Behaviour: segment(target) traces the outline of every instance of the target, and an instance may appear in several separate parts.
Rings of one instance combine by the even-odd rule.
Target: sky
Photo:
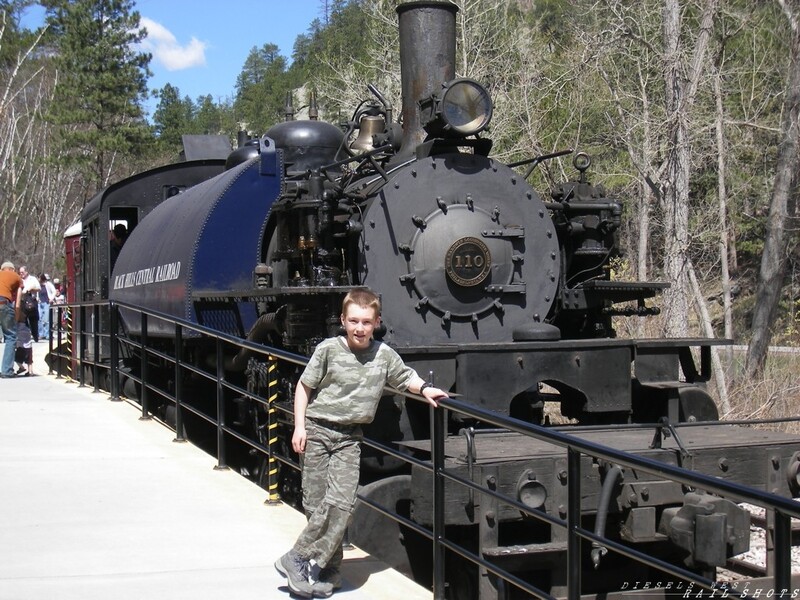
[[[150,69],[153,74],[147,82],[151,90],[161,89],[168,83],[179,89],[181,97],[189,96],[193,100],[202,95],[211,94],[217,102],[234,95],[236,80],[251,49],[269,43],[277,45],[281,54],[290,61],[296,37],[307,32],[313,20],[321,17],[322,0],[135,0],[135,6],[148,33],[143,49],[152,54]],[[34,27],[42,23],[42,11],[31,10],[22,22],[23,26]],[[157,104],[157,100],[151,100],[145,105],[151,116]]]

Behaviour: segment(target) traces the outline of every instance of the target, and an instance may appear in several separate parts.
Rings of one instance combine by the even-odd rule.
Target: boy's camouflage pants
[[[339,567],[342,559],[341,546],[354,508],[358,485],[362,434],[360,426],[329,426],[309,419],[306,426],[307,438],[305,453],[301,455],[303,502],[308,522],[305,528],[296,541],[294,548],[303,558],[315,560],[320,567]]]

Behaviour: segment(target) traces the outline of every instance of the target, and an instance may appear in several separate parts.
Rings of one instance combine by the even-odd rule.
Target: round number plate
[[[445,267],[448,277],[456,284],[467,287],[475,286],[484,281],[490,272],[491,264],[491,255],[487,246],[479,239],[472,237],[463,237],[453,243],[448,250],[445,259]]]

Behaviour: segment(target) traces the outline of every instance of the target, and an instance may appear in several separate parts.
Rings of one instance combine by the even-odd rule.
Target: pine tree
[[[233,136],[236,132],[235,127],[232,125],[226,128],[225,119],[225,113],[226,109],[224,105],[214,103],[213,97],[209,94],[197,98],[195,115],[194,120],[194,132],[201,134],[208,134],[212,135],[217,134],[228,133]]]
[[[167,84],[156,93],[159,98],[159,103],[153,115],[153,122],[155,133],[158,137],[159,141],[165,148],[172,147],[175,151],[179,151],[181,147],[183,134],[191,133],[194,109],[194,105],[188,97],[181,99],[179,89],[171,84]]]
[[[237,119],[248,124],[248,128],[254,132],[263,132],[276,123],[282,121],[286,92],[290,89],[286,76],[286,59],[279,54],[279,48],[274,44],[268,43],[259,48],[252,48],[238,77],[236,85],[237,91],[234,107]]]
[[[96,187],[101,189],[114,175],[114,164],[118,154],[132,156],[138,155],[153,137],[144,119],[142,104],[147,95],[147,79],[150,74],[148,67],[151,55],[137,51],[136,44],[143,39],[145,32],[139,28],[140,14],[132,10],[133,0],[49,0],[48,21],[56,34],[56,62],[59,80],[49,118],[61,127],[60,141],[69,152],[70,160],[84,170]]]

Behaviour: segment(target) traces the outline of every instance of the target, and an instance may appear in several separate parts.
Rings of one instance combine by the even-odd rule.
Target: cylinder
[[[455,78],[455,56],[456,46],[455,17],[458,7],[448,1],[425,0],[405,3],[398,6],[400,47],[402,99],[403,135],[399,156],[405,157],[413,153],[417,145],[425,139],[426,134],[420,122],[419,100],[427,97],[441,89],[442,84]]]

